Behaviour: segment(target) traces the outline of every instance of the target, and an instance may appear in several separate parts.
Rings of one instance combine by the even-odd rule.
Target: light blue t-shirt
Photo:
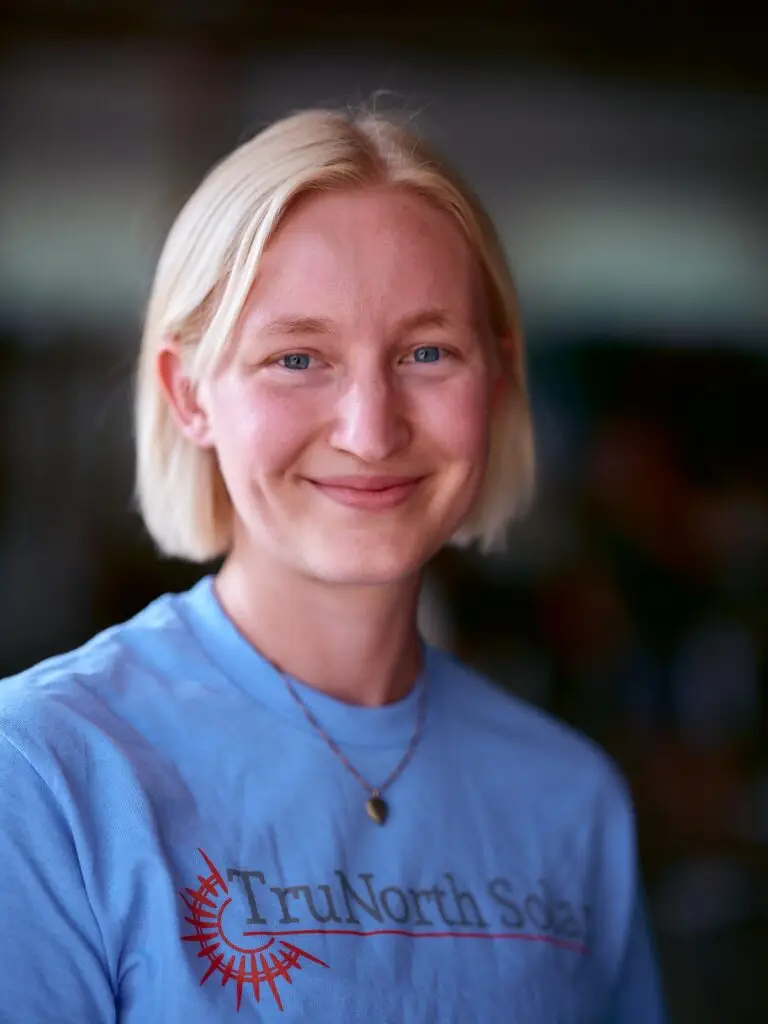
[[[186,594],[160,598],[131,621],[102,633],[80,649],[0,683],[0,1021],[22,1024],[208,1024],[227,1021],[542,1024],[656,1024],[663,1019],[658,977],[640,898],[632,809],[622,781],[604,754],[569,729],[496,688],[438,650],[428,647],[419,684],[404,701],[379,709],[348,706],[297,684],[299,692],[354,765],[373,783],[388,776],[410,741],[422,686],[429,686],[424,732],[411,763],[389,791],[390,819],[380,828],[364,812],[366,793],[311,727],[276,672],[226,618],[208,577]]]

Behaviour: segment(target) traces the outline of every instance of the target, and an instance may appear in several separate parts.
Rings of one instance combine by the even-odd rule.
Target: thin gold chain
[[[396,767],[379,787],[372,786],[349,760],[334,740],[330,737],[301,697],[290,680],[283,672],[278,672],[288,691],[311,725],[350,774],[354,776],[371,797],[378,797],[388,789],[403,772],[411,760],[420,741],[426,715],[427,699],[427,683],[426,674],[421,686],[415,728],[407,749]]]

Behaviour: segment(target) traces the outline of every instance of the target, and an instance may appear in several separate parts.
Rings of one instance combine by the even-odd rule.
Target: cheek
[[[211,417],[215,446],[224,472],[242,467],[252,474],[261,475],[280,470],[290,464],[306,442],[311,431],[312,413],[311,408],[297,409],[296,395],[289,397],[266,388],[256,388],[240,382],[222,388],[211,408]]]
[[[487,383],[483,380],[470,379],[453,382],[450,387],[440,389],[422,404],[422,420],[433,441],[445,455],[457,460],[482,461],[487,447],[490,421],[490,403]]]

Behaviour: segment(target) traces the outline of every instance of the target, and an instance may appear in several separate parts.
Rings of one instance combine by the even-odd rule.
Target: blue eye
[[[285,368],[291,370],[305,370],[309,368],[311,361],[311,356],[305,353],[291,353],[280,358],[279,364]]]
[[[442,355],[442,350],[436,346],[421,346],[415,350],[413,356],[416,363],[433,363],[439,361]]]

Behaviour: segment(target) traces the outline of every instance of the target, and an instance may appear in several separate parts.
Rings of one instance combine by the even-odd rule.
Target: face
[[[409,578],[449,539],[472,505],[484,475],[489,440],[492,346],[478,270],[467,243],[450,218],[420,198],[403,191],[370,189],[322,194],[304,200],[287,216],[266,251],[225,362],[199,386],[198,399],[206,421],[204,443],[214,447],[236,514],[234,557],[252,552],[317,580],[360,585],[381,584]]]

